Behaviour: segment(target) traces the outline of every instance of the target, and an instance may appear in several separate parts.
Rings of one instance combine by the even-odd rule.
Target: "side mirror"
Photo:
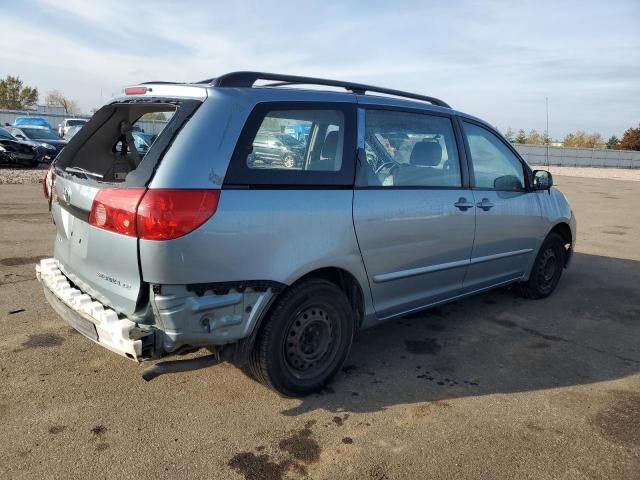
[[[553,179],[551,173],[547,171],[543,170],[534,170],[533,173],[533,190],[546,190],[550,189],[553,185]]]
[[[21,134],[16,134],[15,137],[23,140],[26,140],[25,136]]]

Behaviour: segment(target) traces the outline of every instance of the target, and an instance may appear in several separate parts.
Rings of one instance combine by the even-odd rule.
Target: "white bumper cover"
[[[108,349],[125,357],[139,361],[142,355],[142,344],[140,333],[135,323],[125,318],[119,318],[116,312],[93,299],[72,285],[60,269],[54,258],[42,259],[36,266],[36,276],[43,285],[47,299],[52,306],[71,326],[84,335]]]

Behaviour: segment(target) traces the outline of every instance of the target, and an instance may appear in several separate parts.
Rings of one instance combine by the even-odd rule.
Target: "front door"
[[[459,294],[471,254],[475,227],[475,209],[471,189],[463,187],[463,175],[451,118],[449,116],[369,109],[366,113],[364,133],[364,151],[358,183],[354,192],[353,218],[358,241],[368,276],[377,315],[382,318],[409,311]]]
[[[542,219],[539,204],[534,192],[527,190],[525,168],[522,162],[510,149],[499,136],[479,124],[463,121],[462,124],[472,166],[473,197],[476,205],[476,234],[470,263],[464,282],[464,291],[468,292],[511,281],[522,277],[537,247],[542,226]]]

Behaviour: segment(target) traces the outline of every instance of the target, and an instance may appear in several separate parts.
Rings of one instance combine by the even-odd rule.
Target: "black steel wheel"
[[[566,251],[562,237],[552,232],[544,241],[537,255],[528,281],[520,286],[521,293],[526,297],[532,299],[541,299],[547,297],[554,291],[558,284],[565,264]]]
[[[334,376],[346,359],[353,339],[355,323],[351,307],[344,293],[333,283],[320,279],[309,279],[291,287],[283,293],[273,306],[263,323],[250,358],[249,367],[252,376],[266,385],[286,396],[300,396],[319,391]]]

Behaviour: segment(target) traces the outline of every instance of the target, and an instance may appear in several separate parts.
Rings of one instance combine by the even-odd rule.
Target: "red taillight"
[[[136,209],[146,189],[117,189],[108,188],[99,190],[93,202],[89,217],[89,224],[100,228],[133,237],[137,236],[136,225]]]
[[[170,240],[187,234],[201,225],[213,215],[217,209],[220,195],[220,190],[188,190],[166,189],[151,189],[146,192],[138,207],[137,229],[140,238],[150,240]]]
[[[129,87],[125,88],[125,94],[128,95],[141,95],[146,93],[148,89],[147,87]]]
[[[194,230],[214,214],[217,208],[220,194],[220,190],[188,190],[166,189],[107,189],[100,190],[94,199],[89,217],[89,223],[94,226],[126,235],[148,240],[168,240],[180,237]]]

